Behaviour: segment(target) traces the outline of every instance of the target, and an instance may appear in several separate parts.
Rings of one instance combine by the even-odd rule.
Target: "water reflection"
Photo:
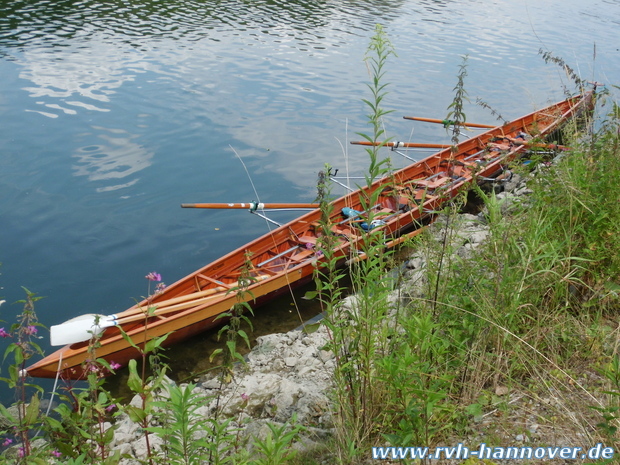
[[[94,111],[110,111],[105,105],[110,102],[110,97],[125,83],[134,79],[136,72],[132,67],[136,67],[143,57],[129,57],[112,44],[95,39],[68,46],[56,51],[38,47],[26,49],[16,61],[21,67],[19,77],[28,81],[32,84],[22,88],[32,97],[36,99],[59,100],[63,102],[63,111],[74,114],[77,107]]]
[[[12,1],[0,10],[0,43],[20,47],[37,43],[53,44],[73,38],[88,29],[124,37],[126,41],[139,48],[144,38],[188,38],[194,40],[209,37],[217,41],[221,32],[243,31],[244,27],[254,28],[260,24],[262,33],[271,34],[275,25],[289,25],[299,32],[322,27],[335,17],[345,16],[371,18],[375,15],[391,15],[407,1],[384,2],[376,0],[333,2],[329,3],[303,0],[259,0],[250,2],[242,0],[228,0],[215,2],[191,1],[127,1],[120,9],[116,3],[85,1],[77,2],[68,0],[51,2],[45,0],[33,1]],[[430,2],[429,9],[438,2]],[[352,24],[344,23],[343,29]]]
[[[87,176],[90,181],[103,181],[124,179],[151,165],[154,152],[148,150],[134,140],[140,136],[128,132],[123,129],[115,129],[93,126],[93,130],[98,132],[96,139],[104,142],[100,144],[80,147],[73,156],[79,161],[73,166],[75,176]],[[138,178],[119,184],[96,188],[97,192],[111,191],[131,186],[137,182]],[[86,134],[85,137],[91,139],[94,134]]]

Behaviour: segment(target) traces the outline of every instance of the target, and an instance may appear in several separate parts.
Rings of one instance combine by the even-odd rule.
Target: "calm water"
[[[469,56],[466,86],[472,103],[478,96],[509,119],[563,98],[563,85],[569,82],[554,64],[545,64],[537,52],[543,47],[565,60],[584,77],[617,85],[620,74],[620,3],[608,0],[500,0],[302,1],[298,0],[150,1],[119,1],[111,2],[33,0],[0,2],[0,295],[9,302],[0,309],[3,320],[13,322],[22,285],[46,297],[36,305],[41,323],[51,325],[85,312],[112,313],[125,308],[147,292],[145,274],[156,269],[168,284],[268,230],[266,222],[243,211],[181,210],[181,202],[312,201],[317,173],[325,163],[359,174],[366,166],[364,151],[347,145],[367,128],[365,121],[368,73],[362,59],[376,23],[383,24],[399,56],[391,59],[385,81],[392,83],[384,107],[396,111],[386,119],[387,133],[401,140],[440,142],[448,139],[443,128],[401,120],[402,115],[445,117],[463,54]],[[473,103],[466,110],[469,122],[493,123],[490,112]],[[47,337],[40,342],[48,350]],[[406,162],[395,158],[396,167]]]

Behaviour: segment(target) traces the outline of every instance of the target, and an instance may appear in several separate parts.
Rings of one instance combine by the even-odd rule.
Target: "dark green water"
[[[316,174],[327,163],[358,176],[366,167],[365,151],[348,145],[366,126],[367,71],[363,58],[376,22],[384,26],[399,56],[391,58],[385,81],[391,83],[384,107],[395,111],[385,119],[387,133],[398,140],[445,142],[449,137],[441,127],[402,120],[403,115],[445,118],[462,55],[469,55],[466,85],[472,103],[465,109],[469,122],[494,123],[488,111],[474,103],[478,96],[510,120],[563,96],[563,85],[570,83],[556,65],[545,64],[537,53],[542,47],[563,58],[584,77],[615,85],[620,72],[620,5],[614,1],[595,0],[431,1],[107,1],[0,1],[0,299],[7,300],[0,313],[7,326],[14,320],[23,286],[46,297],[36,305],[41,323],[50,326],[82,313],[115,313],[147,293],[146,273],[155,270],[169,283],[269,230],[266,222],[243,211],[181,210],[181,202],[309,201],[314,199]],[[260,312],[288,312],[289,302],[283,301],[278,309],[266,307]],[[267,323],[264,331],[279,330],[284,326]],[[395,157],[396,168],[408,162]],[[279,222],[293,218],[280,213]],[[41,345],[49,351],[46,334]]]

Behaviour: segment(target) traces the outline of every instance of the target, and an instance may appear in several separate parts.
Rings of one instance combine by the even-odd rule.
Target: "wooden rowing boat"
[[[251,302],[257,299],[267,300],[277,293],[310,279],[317,265],[324,257],[315,245],[323,232],[319,225],[322,211],[315,209],[306,214],[262,236],[181,279],[153,297],[114,316],[104,317],[96,356],[121,365],[138,356],[136,350],[120,335],[119,326],[140,347],[153,338],[169,334],[166,345],[177,343],[220,323],[216,318],[240,301]],[[514,139],[539,141],[558,130],[563,123],[592,106],[594,93],[589,92],[555,104],[479,134],[458,144],[455,148],[447,148],[375,182],[370,186],[350,193],[332,202],[331,229],[336,234],[334,254],[343,263],[352,257],[358,257],[358,250],[367,235],[364,220],[369,215],[376,219],[375,228],[384,232],[388,246],[398,242],[398,238],[420,228],[424,221],[471,182],[495,176],[501,172],[505,163],[523,155],[528,150],[527,144],[514,143]],[[62,378],[77,379],[83,377],[83,365],[88,356],[89,340],[68,344],[27,368],[28,374],[35,377],[54,377],[59,373]],[[372,193],[378,193],[378,200],[371,211],[364,211],[363,202]],[[249,276],[244,294],[238,292],[241,276]],[[73,324],[80,324],[80,319],[75,322],[57,326],[70,332]],[[148,307],[156,310],[145,313]]]

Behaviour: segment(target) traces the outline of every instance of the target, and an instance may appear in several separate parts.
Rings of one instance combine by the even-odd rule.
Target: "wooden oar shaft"
[[[193,208],[216,209],[247,209],[251,210],[264,209],[299,208],[318,208],[319,204],[309,203],[264,203],[251,202],[247,203],[185,203],[181,204],[181,208]]]
[[[139,321],[147,317],[154,316],[161,316],[169,313],[173,313],[182,310],[189,309],[189,308],[203,304],[214,298],[219,297],[217,294],[208,296],[185,302],[174,305],[166,306],[162,308],[158,307],[151,314],[147,313],[147,308],[141,309],[134,313],[127,315],[119,315],[119,317],[116,321],[119,325],[135,321]]]
[[[349,143],[353,145],[374,146],[383,146],[397,148],[401,147],[410,148],[424,148],[439,149],[443,149],[451,147],[450,145],[442,144],[418,143],[396,142],[382,142],[360,141],[353,141]]]
[[[218,287],[181,296],[153,303],[152,306],[156,306],[158,309],[161,308],[166,307],[180,303],[205,297],[225,291],[225,287],[218,286]],[[116,315],[118,319],[134,315],[135,314],[143,314],[146,308],[147,307],[140,307],[137,305]]]
[[[442,124],[445,126],[453,125],[456,123],[453,121],[428,118],[421,117],[403,116],[404,119],[420,121],[434,123]],[[476,128],[493,128],[497,126],[472,123],[459,123],[460,127],[461,126]]]
[[[156,315],[165,310],[167,312],[171,307],[173,311],[180,309],[187,308],[198,301],[203,302],[209,299],[206,297],[213,298],[215,294],[221,293],[227,290],[227,288],[222,286],[217,286],[217,287],[184,295],[174,298],[152,303],[151,306],[156,307],[154,314]],[[143,317],[149,306],[140,307],[135,306],[127,310],[119,313],[115,315],[117,320],[121,320],[134,315],[139,315]],[[253,278],[253,282],[259,282],[268,278],[268,275],[260,275]],[[177,304],[190,303],[188,307],[182,307]]]
[[[219,296],[215,295],[227,290],[223,287],[218,287],[198,292],[152,304],[156,307],[151,316],[157,316],[193,307],[204,303]],[[137,307],[116,315],[116,319],[119,324],[122,324],[133,321],[137,321],[147,315],[148,307]],[[255,282],[260,282],[270,277],[267,275],[261,275],[255,278]]]

